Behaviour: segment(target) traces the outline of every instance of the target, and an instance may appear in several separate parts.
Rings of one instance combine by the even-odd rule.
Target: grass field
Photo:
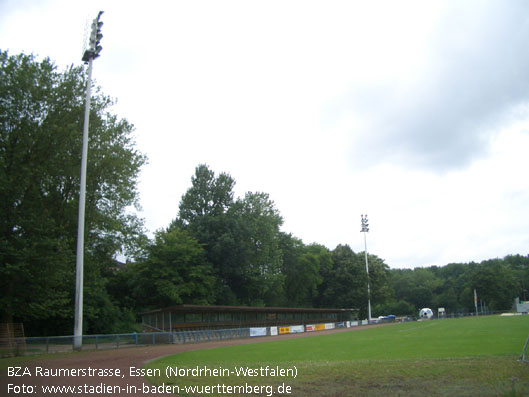
[[[281,395],[279,387],[284,385],[291,386],[291,396],[336,396],[381,395],[422,396],[426,395],[449,396],[529,396],[529,365],[517,361],[529,333],[529,316],[504,317],[494,316],[405,323],[370,329],[335,334],[195,351],[167,357],[149,363],[145,368],[160,371],[157,375],[147,377],[154,384],[206,387],[200,391],[208,391],[207,386],[223,385],[255,387],[264,395]],[[185,375],[166,377],[166,368],[195,369]],[[224,376],[213,376],[204,369],[224,371]],[[272,376],[272,369],[286,372],[286,376]],[[210,395],[221,395],[218,388],[210,388]],[[250,377],[247,369],[255,370]],[[246,377],[237,373],[246,371]]]

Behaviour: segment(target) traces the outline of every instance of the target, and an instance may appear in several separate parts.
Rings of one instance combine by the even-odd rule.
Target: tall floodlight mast
[[[77,255],[76,258],[76,282],[75,305],[74,332],[73,349],[78,350],[82,349],[83,315],[83,282],[84,260],[85,203],[86,191],[86,177],[87,165],[88,143],[88,134],[91,94],[91,87],[92,65],[93,60],[99,56],[102,49],[100,41],[103,36],[101,33],[101,28],[104,23],[99,20],[104,11],[100,11],[96,19],[93,20],[89,42],[89,47],[83,52],[82,61],[88,64],[88,72],[86,94],[83,136],[80,187],[78,222]]]
[[[369,271],[368,262],[367,245],[367,241],[366,236],[369,231],[369,226],[367,217],[367,213],[366,215],[361,215],[361,223],[362,229],[360,230],[364,233],[365,253],[365,258],[367,278],[367,282],[368,302],[368,322],[371,322],[371,315],[370,292]]]

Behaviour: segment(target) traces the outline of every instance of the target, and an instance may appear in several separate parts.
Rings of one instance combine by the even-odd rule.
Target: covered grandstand
[[[144,332],[150,332],[210,329],[219,329],[238,328],[280,326],[313,324],[318,323],[345,322],[357,319],[358,309],[297,308],[269,307],[225,306],[179,305],[150,311],[142,313],[142,327]]]

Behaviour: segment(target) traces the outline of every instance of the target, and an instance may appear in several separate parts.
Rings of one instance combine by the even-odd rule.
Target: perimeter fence
[[[258,327],[246,328],[178,331],[170,332],[155,332],[95,335],[82,335],[82,350],[94,350],[115,349],[162,344],[184,344],[247,338],[263,336],[272,336],[292,333],[309,332],[366,325],[368,321],[343,322],[307,325]],[[1,349],[1,356],[26,355],[66,352],[73,352],[74,336],[64,336],[36,337],[17,338],[10,340],[10,349]]]
[[[227,329],[225,330],[213,330],[170,332],[157,332],[137,333],[115,334],[93,335],[83,335],[82,340],[82,350],[94,350],[115,349],[142,346],[161,344],[177,344],[198,343],[206,341],[217,341],[249,337],[249,329]],[[67,352],[71,352],[73,348],[74,336],[56,336],[52,337],[25,337],[25,355],[48,353]]]

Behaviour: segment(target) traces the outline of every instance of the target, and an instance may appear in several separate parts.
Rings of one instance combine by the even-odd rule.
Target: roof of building
[[[186,304],[182,305],[178,305],[147,311],[140,314],[151,314],[170,311],[175,312],[243,312],[241,311],[250,312],[307,312],[333,313],[340,312],[358,311],[360,309],[330,308],[299,308],[277,307],[261,307],[239,306],[226,306],[204,305],[191,305]]]

